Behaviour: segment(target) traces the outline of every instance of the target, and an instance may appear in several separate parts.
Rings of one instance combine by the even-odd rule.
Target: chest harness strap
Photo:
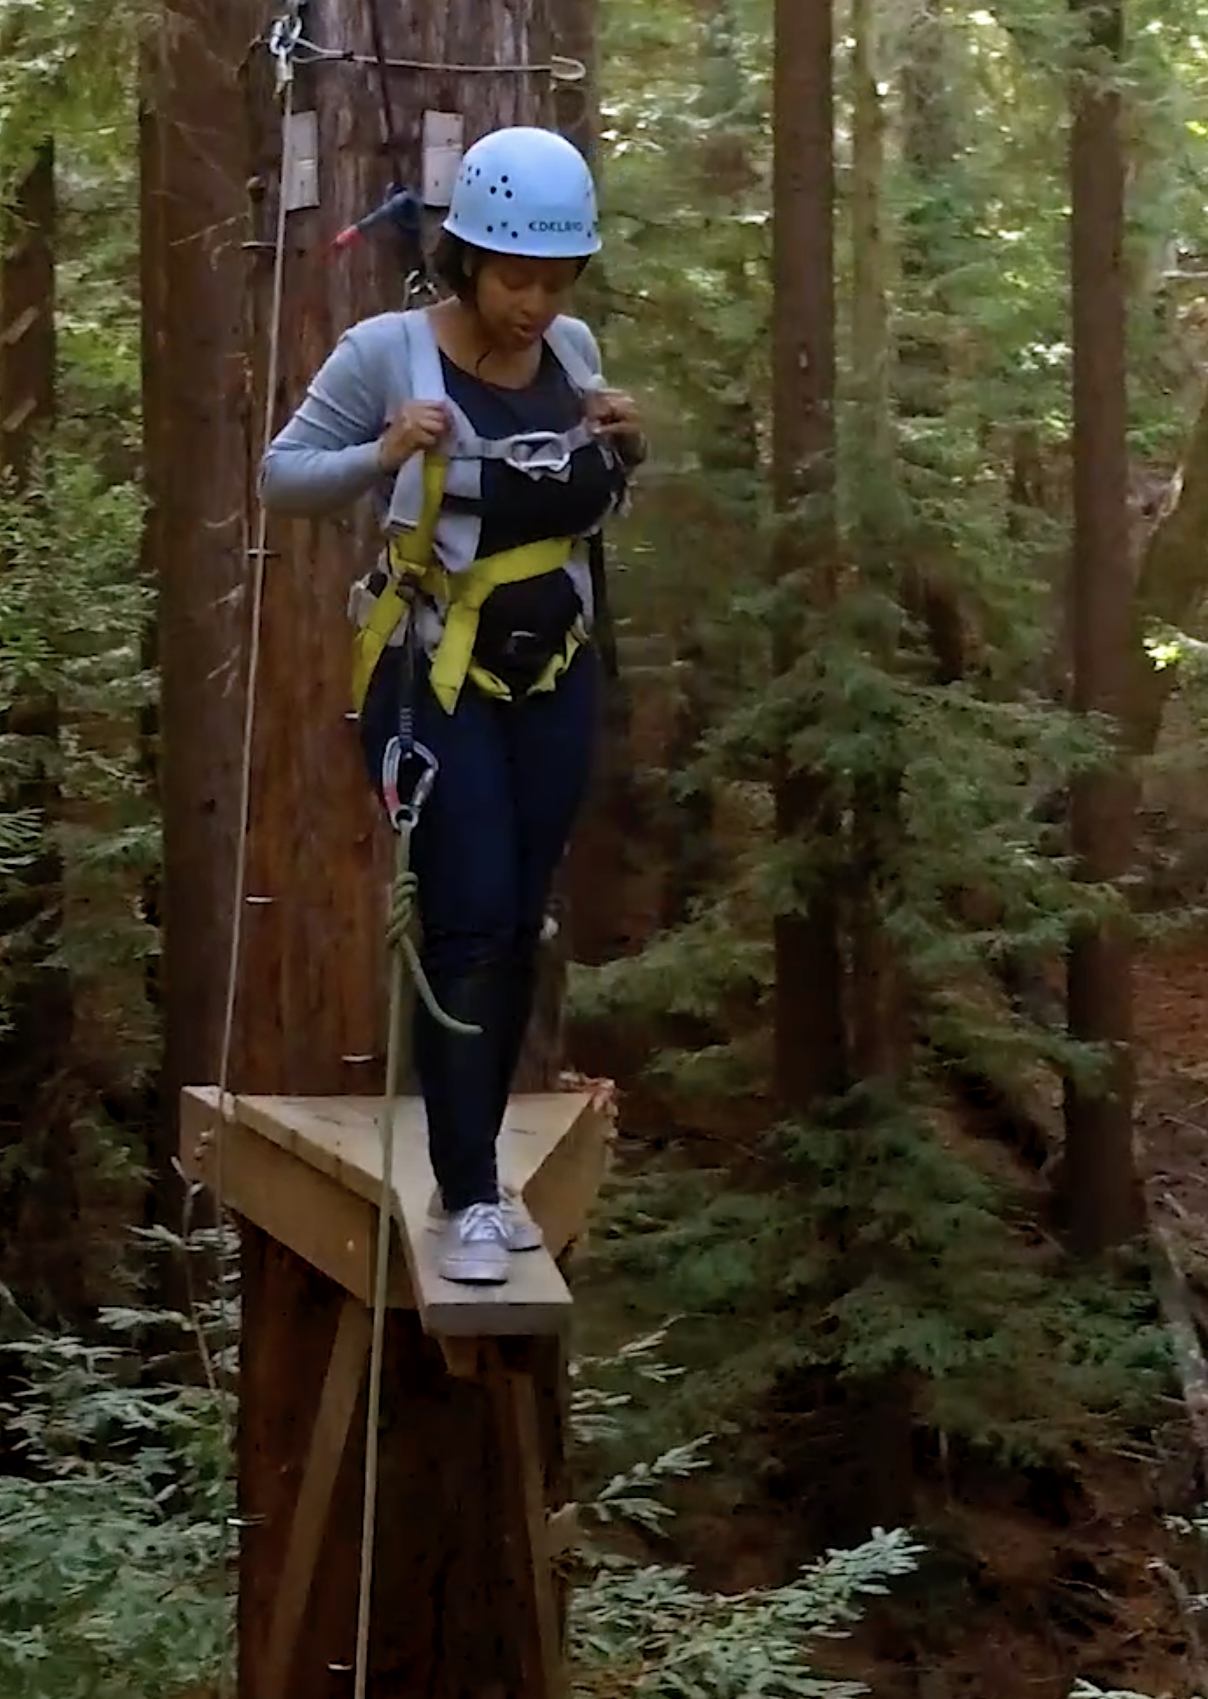
[[[453,713],[467,676],[493,697],[510,700],[511,688],[473,660],[480,610],[491,592],[502,585],[521,582],[562,569],[570,558],[574,538],[549,539],[479,559],[465,572],[450,574],[435,561],[433,542],[443,496],[447,461],[439,455],[427,455],[424,466],[424,509],[416,529],[392,536],[387,552],[390,576],[353,641],[353,708],[361,712],[375,667],[403,621],[414,618],[410,603],[417,591],[444,608],[444,630],[431,662],[430,685],[445,712]],[[550,690],[586,637],[580,623],[575,624],[562,651],[551,660],[531,690]]]

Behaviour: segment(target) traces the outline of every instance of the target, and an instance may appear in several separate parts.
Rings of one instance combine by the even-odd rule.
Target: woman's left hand
[[[614,440],[623,462],[630,467],[635,467],[646,459],[647,447],[642,429],[638,404],[629,394],[618,390],[606,389],[591,393],[587,399],[587,416],[596,437]]]
[[[641,429],[638,404],[629,394],[618,390],[604,389],[590,394],[587,398],[587,416],[597,436],[610,437],[640,435]]]

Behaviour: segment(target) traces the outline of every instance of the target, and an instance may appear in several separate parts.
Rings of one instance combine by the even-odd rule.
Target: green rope
[[[441,1009],[431,988],[414,942],[413,931],[418,899],[418,878],[410,866],[409,833],[399,832],[395,874],[391,890],[389,914],[386,937],[391,949],[402,953],[419,997],[432,1018],[449,1031],[467,1036],[480,1036],[482,1030],[479,1026],[462,1022],[450,1016]]]

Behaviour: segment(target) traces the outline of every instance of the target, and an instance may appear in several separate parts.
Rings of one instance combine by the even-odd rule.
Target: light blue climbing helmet
[[[575,146],[557,133],[538,128],[512,127],[491,132],[472,145],[463,156],[444,229],[477,249],[532,258],[586,258],[601,250],[595,185],[588,165]]]

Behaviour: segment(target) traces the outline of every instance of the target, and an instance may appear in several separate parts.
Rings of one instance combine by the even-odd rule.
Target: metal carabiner
[[[294,4],[288,13],[275,19],[270,27],[267,43],[268,49],[276,63],[277,86],[279,92],[293,80],[293,60],[302,39],[303,23],[300,6]]]
[[[435,782],[439,769],[437,758],[425,745],[414,741],[405,753],[401,739],[395,734],[387,744],[382,761],[382,799],[393,830],[414,829]],[[415,764],[419,769],[412,774],[404,772],[404,762]]]

